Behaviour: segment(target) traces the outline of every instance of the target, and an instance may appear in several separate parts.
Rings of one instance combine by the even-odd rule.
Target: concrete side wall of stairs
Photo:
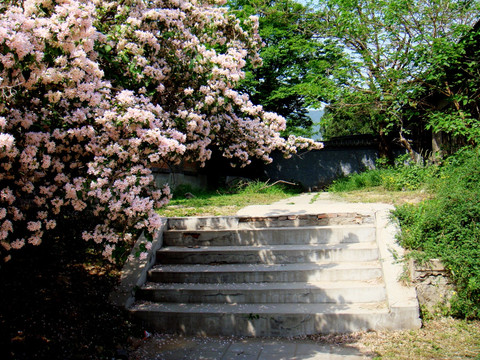
[[[292,336],[316,333],[334,333],[367,330],[418,328],[420,324],[418,306],[414,290],[397,282],[401,269],[391,254],[402,250],[395,248],[395,227],[389,223],[387,211],[379,211],[308,213],[273,216],[252,216],[185,218],[169,219],[163,234],[163,246],[156,251],[156,261],[149,269],[147,278],[135,295],[135,302],[129,305],[130,313],[153,329],[162,332],[198,335],[278,336]]]

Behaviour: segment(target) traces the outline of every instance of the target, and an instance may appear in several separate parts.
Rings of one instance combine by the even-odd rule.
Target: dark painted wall
[[[305,190],[319,190],[330,184],[339,177],[362,171],[366,169],[373,169],[375,166],[375,161],[378,157],[378,150],[370,147],[344,148],[328,148],[328,146],[324,149],[301,153],[294,155],[290,159],[285,159],[282,154],[276,153],[273,157],[273,162],[264,168],[265,176],[273,181],[282,180],[299,183],[303,186]]]
[[[255,159],[251,165],[244,168],[238,167],[232,168],[228,159],[223,158],[219,152],[214,152],[212,158],[204,168],[199,168],[195,171],[182,177],[176,176],[172,184],[172,179],[157,179],[157,183],[167,182],[175,186],[184,183],[189,183],[195,187],[209,187],[214,189],[228,185],[228,179],[239,178],[259,179],[271,183],[278,180],[293,182],[301,185],[305,191],[313,191],[320,190],[331,184],[337,178],[369,169],[373,169],[379,154],[379,143],[376,137],[368,135],[361,135],[337,138],[324,143],[325,149],[302,152],[294,155],[286,160],[281,152],[272,153],[273,163],[266,165]],[[406,150],[394,149],[397,156]]]

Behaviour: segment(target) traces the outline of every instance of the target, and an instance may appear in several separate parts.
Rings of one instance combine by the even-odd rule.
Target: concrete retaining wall
[[[204,188],[208,187],[215,188],[226,186],[226,179],[239,177],[245,178],[265,180],[269,179],[271,183],[278,180],[290,181],[301,185],[305,191],[314,191],[319,190],[331,184],[337,178],[370,169],[375,168],[375,163],[379,156],[379,140],[372,135],[361,135],[338,138],[324,143],[325,147],[321,150],[305,151],[294,155],[286,160],[281,152],[272,153],[273,163],[266,165],[257,160],[253,159],[252,164],[244,168],[238,167],[234,168],[230,167],[230,160],[222,157],[218,152],[209,160],[204,168],[190,166],[188,169],[178,168],[169,173],[165,169],[161,169],[155,173],[157,186],[168,183],[174,188],[181,184],[188,184],[195,188]],[[401,149],[393,149],[394,157],[406,152]]]
[[[177,172],[176,173],[154,172],[156,186],[160,188],[167,184],[173,189],[174,189],[180,185],[188,185],[194,188],[198,188],[202,189],[207,188],[207,178],[205,174],[198,174],[200,173],[192,174],[188,174]]]
[[[375,162],[378,157],[378,151],[370,147],[348,148],[330,148],[326,147],[325,149],[305,152],[294,155],[290,159],[285,159],[282,154],[276,152],[273,156],[273,162],[269,165],[265,166],[264,170],[265,176],[273,181],[282,180],[299,183],[307,190],[315,191],[324,187],[332,183],[337,178],[362,171],[366,169],[373,169],[375,166]]]

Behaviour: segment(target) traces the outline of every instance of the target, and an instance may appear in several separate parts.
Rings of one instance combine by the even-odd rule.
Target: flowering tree
[[[298,147],[322,146],[303,139],[282,139],[278,132],[286,127],[284,119],[251,103],[248,96],[233,90],[244,74],[242,70],[247,58],[259,65],[258,50],[261,45],[255,17],[248,20],[249,28],[242,25],[214,0],[118,0],[109,2],[101,0],[5,0],[0,6],[0,254],[8,261],[12,249],[19,249],[28,244],[37,245],[65,218],[87,217],[92,225],[83,231],[83,239],[99,244],[104,256],[113,261],[118,254],[128,248],[135,233],[142,230],[153,236],[160,226],[162,220],[154,211],[170,200],[169,187],[155,188],[150,164],[163,161],[176,162],[186,158],[204,163],[210,156],[209,145],[218,145],[227,158],[236,158],[246,165],[252,155],[270,161],[269,153],[276,148],[291,153]]]

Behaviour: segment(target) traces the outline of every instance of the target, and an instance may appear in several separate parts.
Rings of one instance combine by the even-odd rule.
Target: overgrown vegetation
[[[205,190],[193,188],[187,185],[182,185],[176,188],[173,194],[173,198],[168,205],[162,208],[157,211],[160,215],[168,217],[219,215],[234,215],[242,208],[249,205],[255,205],[268,204],[297,194],[302,190],[298,187],[281,183],[277,184],[271,184],[259,181],[247,182],[242,181],[229,188],[214,190]]]
[[[382,159],[378,159],[376,169],[359,173],[338,179],[329,187],[329,191],[338,192],[342,192],[374,187],[381,187],[389,191],[417,190],[423,188],[427,189],[435,182],[438,177],[440,167],[432,165],[428,166],[423,164],[414,163],[410,160],[408,155],[402,155],[396,159],[394,165],[389,165]]]
[[[429,258],[440,257],[449,270],[453,279],[457,286],[457,292],[452,302],[452,309],[453,315],[469,318],[480,318],[480,186],[480,149],[474,150],[465,150],[448,159],[447,163],[443,166],[440,177],[435,184],[435,197],[416,206],[406,205],[397,208],[394,214],[399,219],[402,229],[400,241],[403,246]]]
[[[393,190],[414,190],[423,189],[431,194],[432,197],[417,204],[405,204],[398,206],[394,212],[400,223],[402,230],[399,240],[402,246],[410,250],[410,255],[420,259],[440,258],[447,267],[457,287],[456,295],[452,300],[451,314],[469,319],[480,318],[480,186],[480,149],[476,149],[465,149],[446,159],[442,165],[422,165],[405,163],[403,157],[394,166],[368,171],[339,180],[330,187],[332,191],[348,191],[373,186]]]

